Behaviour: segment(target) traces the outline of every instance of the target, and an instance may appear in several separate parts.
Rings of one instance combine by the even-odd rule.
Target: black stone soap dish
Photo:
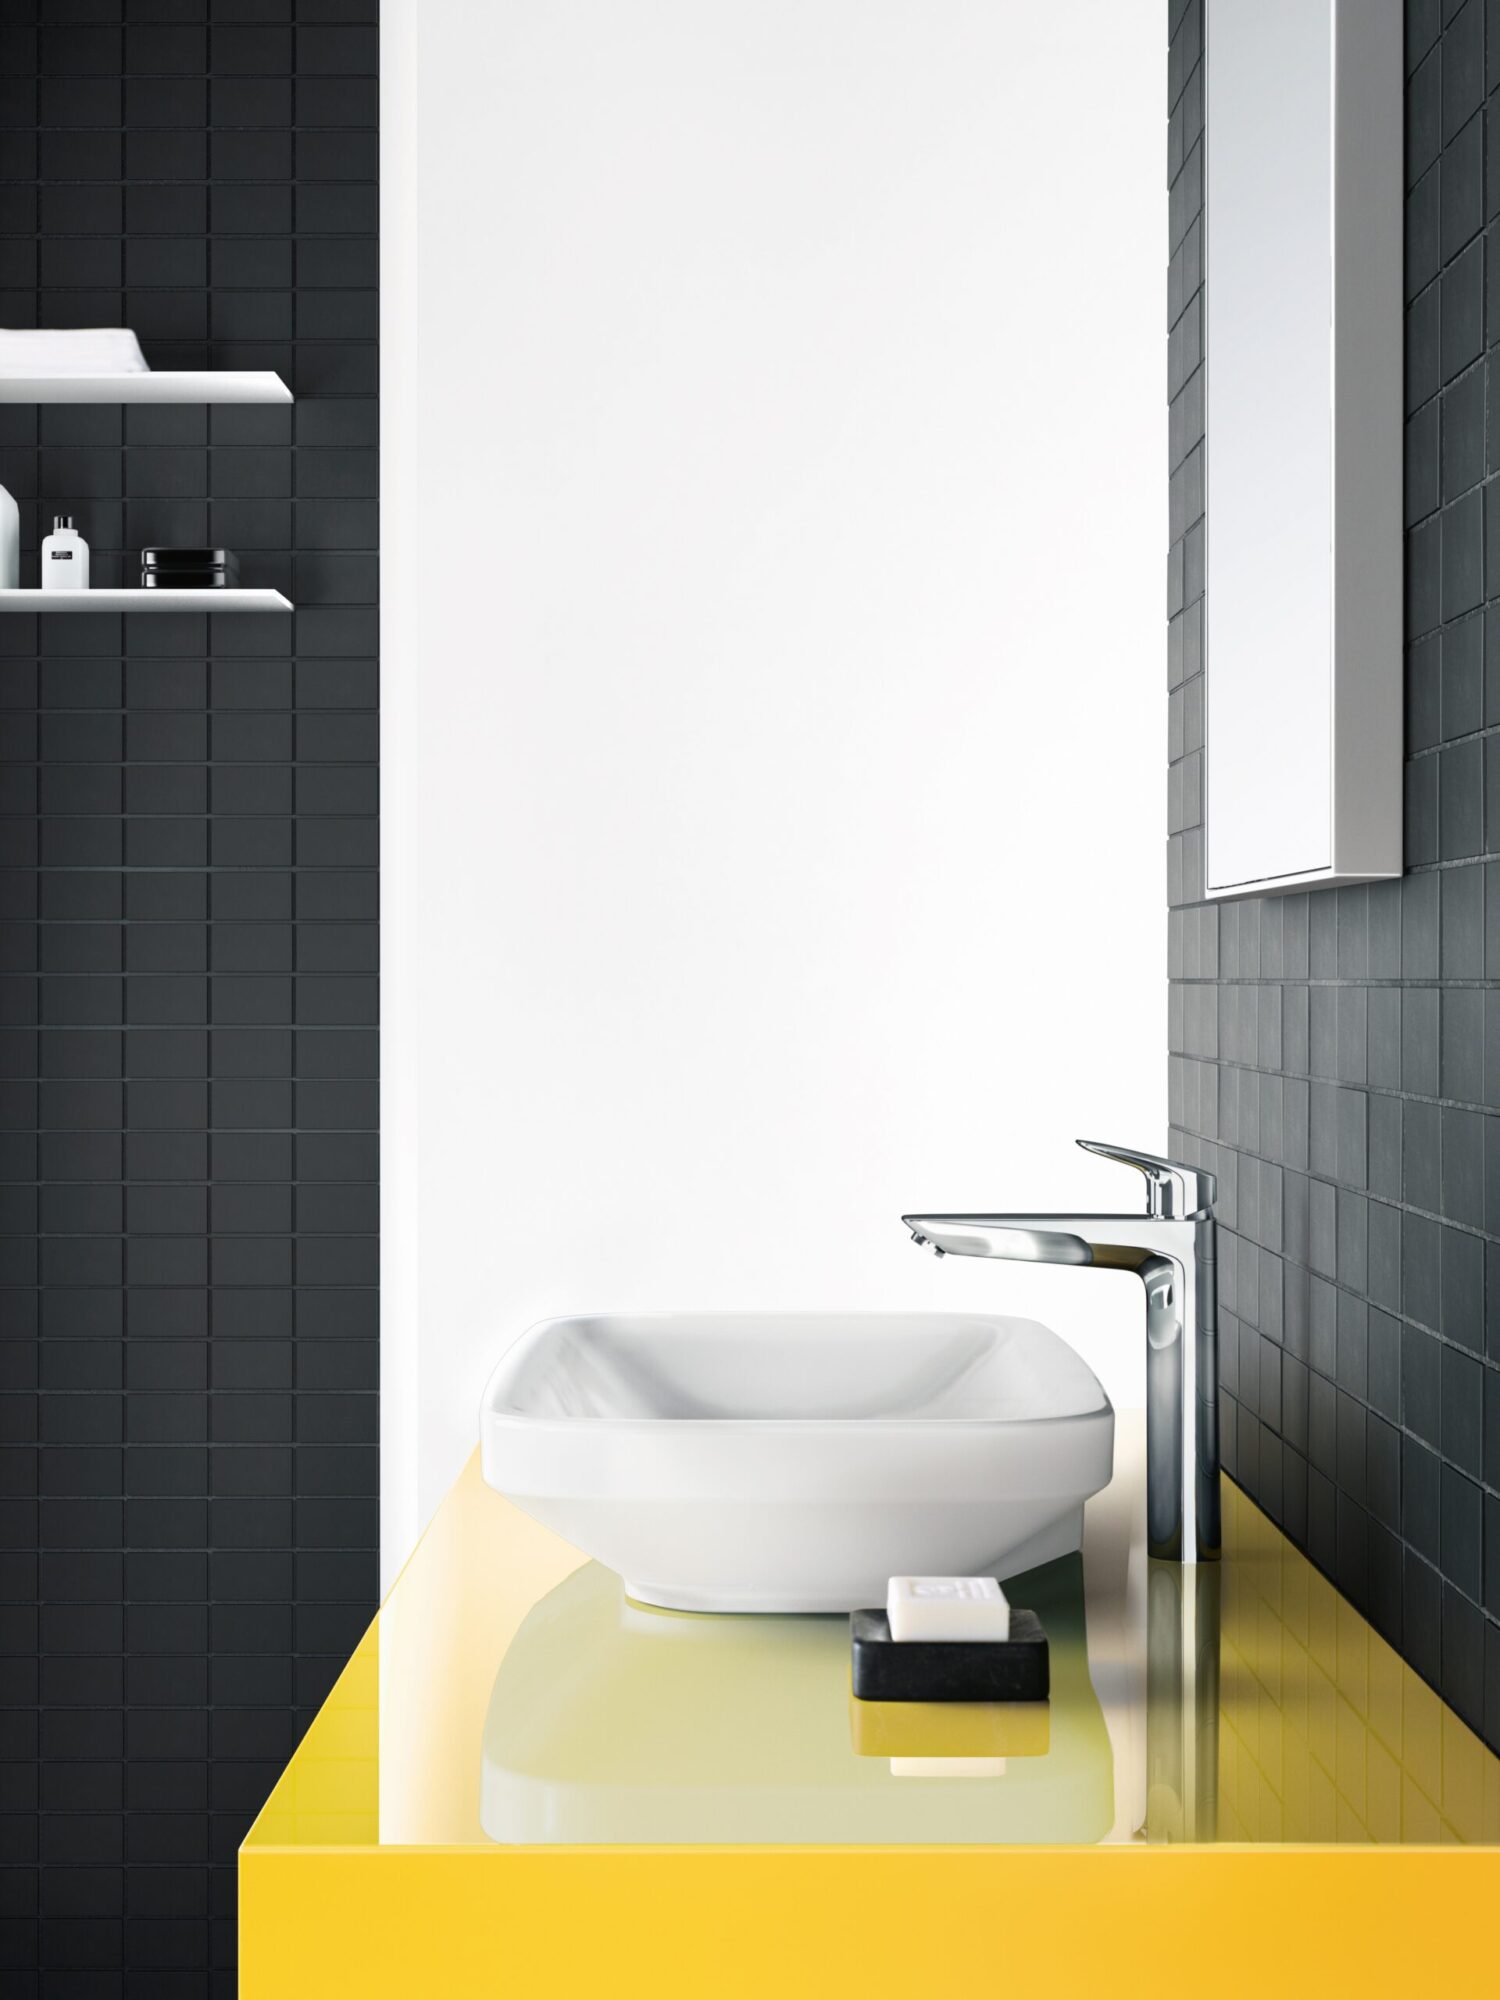
[[[851,1615],[853,1694],[866,1701],[978,1703],[1043,1701],[1049,1697],[1050,1679],[1048,1642],[1039,1618],[1029,1610],[1011,1607],[1009,1637],[1006,1641],[892,1640],[887,1613],[882,1609],[855,1610]]]

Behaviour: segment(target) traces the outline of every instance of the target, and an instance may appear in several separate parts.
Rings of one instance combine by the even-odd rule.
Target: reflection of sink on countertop
[[[1061,1338],[1034,1322],[987,1315],[787,1314],[576,1316],[533,1326],[506,1352],[485,1390],[481,1423],[484,1476],[492,1486],[623,1577],[636,1600],[688,1610],[818,1612],[882,1603],[890,1574],[1012,1574],[1079,1549],[1084,1501],[1110,1481],[1115,1414],[1094,1373]]]
[[[1016,1600],[1038,1611],[1049,1634],[1052,1674],[1051,1704],[961,1711],[975,1740],[954,1742],[951,1709],[852,1703],[849,1687],[849,1627],[845,1617],[694,1615],[631,1603],[614,1574],[592,1562],[554,1589],[530,1612],[511,1643],[495,1682],[484,1731],[481,1820],[491,1838],[511,1843],[790,1842],[874,1843],[1093,1842],[1108,1834],[1114,1817],[1111,1745],[1088,1671],[1082,1563],[1072,1555],[1033,1571],[1014,1584]],[[887,1746],[878,1724],[901,1724]]]

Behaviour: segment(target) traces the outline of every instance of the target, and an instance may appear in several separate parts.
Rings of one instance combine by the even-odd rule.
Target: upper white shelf
[[[28,588],[0,589],[0,613],[230,612],[290,612],[294,608],[290,600],[277,590],[266,588],[134,588],[71,590]]]
[[[60,404],[187,403],[283,403],[293,401],[292,392],[275,371],[159,371],[74,375],[0,375],[0,403]]]

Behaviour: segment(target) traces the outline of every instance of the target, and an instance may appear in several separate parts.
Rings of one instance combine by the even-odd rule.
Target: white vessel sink
[[[635,1600],[685,1611],[841,1612],[883,1602],[891,1574],[1014,1574],[1080,1547],[1084,1501],[1110,1481],[1115,1413],[1093,1371],[1057,1336],[1037,1322],[979,1315],[790,1314],[575,1316],[535,1324],[508,1350],[486,1385],[481,1418],[482,1465],[487,1482],[574,1545],[618,1573]]]

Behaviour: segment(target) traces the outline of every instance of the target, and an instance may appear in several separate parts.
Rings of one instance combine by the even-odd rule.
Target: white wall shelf
[[[165,370],[91,375],[0,375],[0,403],[60,404],[187,403],[290,403],[292,392],[275,371],[174,371]]]
[[[76,590],[0,589],[0,613],[52,613],[289,612],[295,607],[280,591],[268,588],[135,588]]]

